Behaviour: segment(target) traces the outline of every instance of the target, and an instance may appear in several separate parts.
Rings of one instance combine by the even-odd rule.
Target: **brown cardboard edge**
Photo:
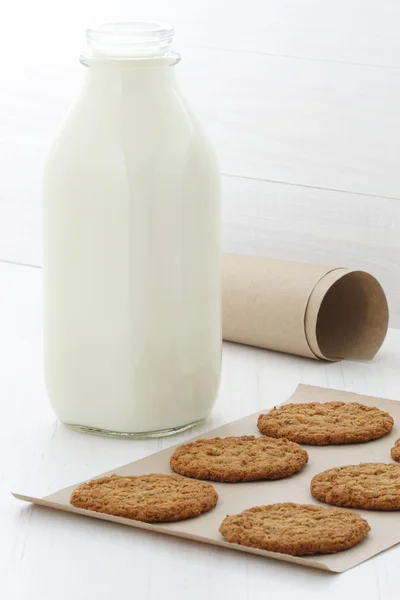
[[[326,272],[318,281],[314,287],[309,297],[305,312],[304,322],[305,326],[305,335],[311,350],[318,359],[334,361],[339,360],[326,357],[320,350],[317,337],[317,325],[318,315],[324,298],[331,287],[337,281],[345,274],[349,272],[349,270],[345,268],[335,268]]]
[[[114,516],[78,508],[72,506],[68,507],[54,502],[49,501],[44,498],[38,498],[21,494],[15,492],[11,492],[16,499],[53,509],[107,521],[151,531],[189,540],[225,548],[232,550],[236,550],[290,563],[301,565],[332,573],[339,573],[353,567],[348,567],[342,570],[333,570],[328,567],[317,559],[309,557],[299,557],[266,551],[230,543],[220,540],[214,540],[210,542],[209,538],[170,530],[163,528],[163,525],[155,525]]]
[[[326,273],[317,283],[310,296],[305,315],[305,334],[311,350],[319,358],[331,361],[336,361],[344,359],[363,360],[372,360],[381,347],[385,339],[389,324],[389,312],[387,300],[384,290],[377,279],[367,272],[342,268],[337,268]],[[346,340],[339,343],[334,354],[324,351],[323,346],[328,347],[327,340],[332,334],[332,327],[337,328],[339,324],[327,307],[330,297],[337,287],[341,286],[344,293],[347,284],[349,297],[340,298],[340,302],[347,307],[352,299],[350,293],[350,287],[358,282],[360,301],[362,305],[362,311],[356,311],[353,305],[353,313],[350,308],[346,315],[352,324],[358,322],[358,332],[356,324],[350,332]]]

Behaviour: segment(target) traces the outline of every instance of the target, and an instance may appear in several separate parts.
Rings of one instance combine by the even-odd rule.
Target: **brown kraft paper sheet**
[[[217,506],[208,513],[195,518],[174,523],[150,524],[112,516],[73,507],[69,501],[71,492],[80,482],[45,497],[30,496],[22,494],[14,494],[17,498],[52,508],[135,527],[193,540],[257,555],[337,573],[345,571],[400,542],[400,511],[387,512],[357,510],[370,524],[371,530],[367,538],[354,548],[333,554],[297,557],[250,548],[226,542],[217,529],[227,514],[235,514],[253,506],[282,502],[290,502],[321,504],[312,498],[309,489],[310,481],[315,474],[335,466],[354,464],[362,462],[391,462],[390,450],[395,440],[399,437],[400,411],[400,402],[386,399],[300,384],[292,396],[285,404],[291,402],[301,403],[315,401],[323,402],[337,400],[348,402],[356,401],[388,411],[396,422],[391,433],[378,440],[366,443],[337,446],[305,446],[309,454],[309,462],[301,473],[282,480],[232,484],[226,483],[212,483],[220,496]],[[151,473],[170,473],[169,459],[177,446],[173,446],[154,454],[94,477],[100,477],[114,473],[120,475],[135,475]],[[195,439],[243,435],[260,435],[256,425],[259,412],[210,431]]]
[[[222,298],[223,336],[225,340],[312,358],[330,360],[350,359],[371,360],[384,342],[388,326],[388,308],[385,295],[378,281],[366,272],[306,263],[294,262],[237,254],[224,254],[222,272]]]

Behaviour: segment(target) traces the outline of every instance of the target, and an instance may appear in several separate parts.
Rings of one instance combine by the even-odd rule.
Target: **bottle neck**
[[[171,62],[160,59],[151,60],[147,59],[141,60],[110,60],[104,61],[100,60],[96,60],[85,63],[88,66],[86,78],[86,86],[88,86],[99,94],[108,96],[118,90],[139,95],[147,94],[150,90],[153,94],[161,93],[167,88],[175,85],[175,69],[171,67]]]
[[[150,97],[154,102],[157,97],[164,97],[168,90],[175,86],[175,76],[173,67],[179,60],[179,56],[171,51],[170,46],[174,30],[170,26],[151,23],[113,23],[86,30],[87,47],[80,60],[88,68],[83,92],[85,97],[94,102],[93,93],[97,103],[113,102],[119,101],[121,93],[128,96],[134,94],[137,102]]]
[[[81,57],[81,61],[86,65],[98,61],[106,62],[111,61],[128,62],[129,64],[137,62],[139,66],[147,62],[150,66],[155,62],[163,61],[177,63],[180,57],[170,50],[174,32],[172,27],[166,24],[143,22],[133,22],[131,23],[110,23],[86,30],[87,49]]]
[[[149,88],[155,91],[173,83],[174,79],[174,71],[171,67],[179,61],[180,56],[172,52],[170,47],[173,35],[173,29],[165,24],[138,22],[134,23],[113,23],[86,30],[87,49],[81,57],[81,63],[88,67],[87,84],[104,94],[108,95],[107,86],[112,90],[122,89],[128,91],[133,90],[137,93],[143,93]]]

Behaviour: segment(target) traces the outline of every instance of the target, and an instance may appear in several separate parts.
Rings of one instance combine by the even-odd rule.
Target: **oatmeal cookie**
[[[391,456],[395,461],[400,462],[400,439],[398,439],[395,443],[393,447],[391,449]]]
[[[73,506],[85,509],[140,521],[149,522],[177,521],[199,515],[212,509],[217,504],[218,496],[211,484],[188,479],[177,475],[161,474],[151,474],[138,476],[119,476],[115,475],[92,480],[77,487],[73,492],[70,501]]]
[[[311,492],[314,498],[323,502],[333,505],[371,510],[400,510],[400,465],[391,463],[362,463],[357,465],[336,467],[325,471],[314,476],[311,482]]]
[[[388,413],[376,408],[353,402],[346,403],[337,401],[337,402],[294,404],[286,404],[272,410],[268,413],[259,415],[257,426],[260,432],[268,436],[279,438],[283,437],[301,444],[319,445],[342,444],[366,442],[382,437],[391,431],[394,423],[393,419]]]
[[[176,449],[170,460],[170,466],[176,473],[198,479],[226,482],[240,482],[260,480],[271,480],[284,478],[300,471],[308,460],[308,453],[297,444],[285,439],[277,439],[266,437],[242,436],[221,438],[202,439],[184,444]]]
[[[237,515],[227,516],[222,523],[219,530],[228,542],[269,551],[299,556],[308,554],[333,553],[350,548],[363,540],[370,530],[368,522],[355,512],[338,508],[327,508],[314,505],[289,503],[278,503],[265,506],[260,506],[248,509]]]

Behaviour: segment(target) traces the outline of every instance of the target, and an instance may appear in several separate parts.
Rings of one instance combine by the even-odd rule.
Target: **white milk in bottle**
[[[53,409],[62,422],[77,429],[122,437],[166,435],[186,428],[206,418],[213,408],[219,381],[221,352],[219,172],[213,151],[175,81],[175,70],[179,57],[170,50],[173,31],[169,26],[149,23],[115,23],[87,30],[88,51],[80,59],[87,69],[83,90],[49,153],[43,181],[44,249],[44,333],[46,384]]]

